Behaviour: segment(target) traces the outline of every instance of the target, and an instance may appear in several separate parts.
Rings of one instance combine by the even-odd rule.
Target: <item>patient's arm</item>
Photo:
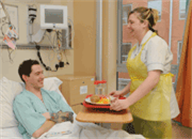
[[[51,117],[49,112],[48,112],[42,114],[48,121]]]
[[[59,122],[69,121],[73,122],[73,113],[71,112],[64,112],[60,111],[57,113],[52,114],[52,116],[51,118],[49,112],[43,113],[42,115],[47,119],[43,125],[31,135],[36,138],[38,138],[39,137],[50,129],[56,124],[54,123],[61,123]]]
[[[46,120],[42,126],[31,135],[35,138],[38,138],[39,137],[50,129],[55,125],[55,122],[48,120]]]
[[[43,133],[47,132],[48,130],[54,126],[55,122],[48,119],[52,118],[51,117],[49,112],[44,113],[42,114],[46,119],[45,123],[37,130],[31,135],[36,138],[40,137]]]
[[[56,113],[52,113],[51,116],[50,120],[55,122],[58,123],[64,122],[67,121],[71,121],[69,122],[73,123],[73,112],[69,111],[64,112],[60,111]]]

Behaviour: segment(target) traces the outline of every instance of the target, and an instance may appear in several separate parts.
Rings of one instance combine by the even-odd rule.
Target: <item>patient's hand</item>
[[[47,112],[42,114],[46,119],[50,119],[51,117],[49,113],[50,112]]]
[[[72,124],[73,122],[73,112],[68,111],[64,112],[60,111],[56,113],[52,113],[51,115],[51,119],[49,120],[55,121],[53,122],[59,123],[67,121],[71,121]]]

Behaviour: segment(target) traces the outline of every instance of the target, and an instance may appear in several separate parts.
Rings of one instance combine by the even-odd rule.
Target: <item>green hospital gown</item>
[[[17,120],[19,123],[18,127],[19,131],[22,135],[24,139],[29,139],[31,138],[33,133],[43,125],[46,120],[46,119],[42,114],[46,112],[52,113],[56,113],[61,110],[61,111],[65,112],[66,111],[72,111],[68,104],[65,103],[62,98],[59,94],[53,91],[49,91],[42,89],[41,90],[41,91],[43,98],[44,103],[35,95],[32,93],[24,89],[20,94],[16,96],[14,101],[13,104],[13,110]]]

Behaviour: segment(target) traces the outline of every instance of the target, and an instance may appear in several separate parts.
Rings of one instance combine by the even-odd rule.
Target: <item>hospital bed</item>
[[[57,124],[48,132],[42,135],[39,139],[52,138],[54,137],[47,136],[51,133],[65,131],[70,131],[73,133],[72,134],[55,137],[55,138],[76,139],[103,139],[101,138],[110,139],[144,139],[144,137],[140,135],[132,135],[122,130],[115,130],[104,128],[92,123],[82,123],[75,120],[73,124],[69,122],[65,122],[63,123]],[[12,104],[15,97],[17,95],[23,90],[25,86],[24,83],[10,80],[5,77],[3,77],[0,81],[0,113],[1,111],[0,120],[0,137],[3,139],[22,139],[22,135],[20,134],[18,129],[17,127],[18,123],[15,118],[14,115],[12,108]],[[45,78],[44,83],[44,89],[57,92],[58,93],[62,96],[61,91],[60,93],[59,87],[62,83],[62,81],[55,77],[48,77],[50,78]],[[65,102],[67,103],[67,102],[64,97],[62,97]],[[76,116],[76,114],[75,113],[74,116],[74,120]]]

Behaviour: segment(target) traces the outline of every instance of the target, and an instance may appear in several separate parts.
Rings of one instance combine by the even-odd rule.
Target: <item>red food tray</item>
[[[93,108],[106,109],[110,109],[110,105],[97,105],[86,103],[84,99],[83,104],[84,106],[88,108]],[[86,96],[86,98],[90,97],[94,94],[90,94]],[[125,97],[121,97],[118,99],[125,99]]]

